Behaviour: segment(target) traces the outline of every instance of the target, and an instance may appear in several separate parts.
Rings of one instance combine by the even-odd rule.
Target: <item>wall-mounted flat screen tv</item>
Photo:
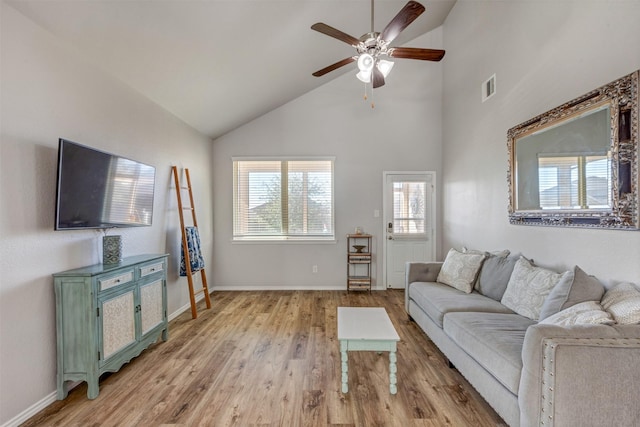
[[[150,226],[152,222],[155,176],[155,167],[101,151],[60,138],[59,143],[55,230],[92,229],[119,227]]]

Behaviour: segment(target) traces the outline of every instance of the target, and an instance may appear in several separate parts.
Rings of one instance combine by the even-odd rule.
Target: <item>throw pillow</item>
[[[611,325],[615,323],[610,313],[606,312],[598,302],[594,301],[585,301],[571,306],[540,321],[539,324],[546,324],[562,326],[567,326],[579,324],[604,324]]]
[[[516,263],[504,294],[501,300],[501,303],[515,312],[530,319],[537,321],[539,319],[540,311],[545,299],[552,289],[560,280],[563,276],[563,273],[557,273],[550,270],[534,266],[525,258],[521,256]]]
[[[640,291],[632,283],[620,283],[607,291],[602,299],[601,304],[605,310],[612,314],[617,323],[622,324],[636,324],[640,323]]]
[[[576,265],[573,270],[566,273],[557,285],[554,287],[546,298],[541,308],[540,315],[540,319],[544,319],[563,310],[576,304],[588,301],[600,301],[604,293],[604,287],[598,279],[586,273]]]
[[[448,253],[442,266],[437,278],[438,282],[448,285],[466,293],[471,292],[479,270],[486,255],[483,253],[462,253],[452,248]]]
[[[490,256],[484,262],[480,271],[477,281],[474,288],[481,294],[497,301],[501,301],[512,273],[515,265],[520,256]]]

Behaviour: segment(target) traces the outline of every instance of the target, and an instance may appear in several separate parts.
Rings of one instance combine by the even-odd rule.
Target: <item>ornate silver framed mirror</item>
[[[511,128],[508,132],[509,170],[509,218],[511,224],[579,227],[636,230],[640,229],[639,211],[640,207],[638,156],[639,156],[638,127],[639,70]]]

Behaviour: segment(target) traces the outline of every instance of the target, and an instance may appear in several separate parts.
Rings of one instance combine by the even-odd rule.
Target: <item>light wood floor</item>
[[[87,400],[85,382],[70,392],[67,399],[56,402],[26,422],[23,426],[159,426],[163,425],[206,426],[494,426],[505,424],[457,371],[448,367],[446,360],[415,323],[408,321],[403,304],[403,291],[391,290],[369,293],[325,291],[213,292],[213,309],[199,311],[199,318],[193,321],[187,311],[170,323],[169,341],[156,343],[116,373],[102,377],[98,399]],[[398,393],[390,396],[388,384],[388,353],[349,352],[349,393],[342,394],[339,344],[336,337],[336,310],[337,306],[382,306],[386,308],[401,338],[398,347]]]

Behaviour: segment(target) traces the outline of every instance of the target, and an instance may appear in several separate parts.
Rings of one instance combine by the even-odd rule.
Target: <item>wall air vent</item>
[[[482,84],[481,90],[482,92],[482,102],[484,102],[490,98],[495,94],[496,90],[496,75],[494,74]]]

